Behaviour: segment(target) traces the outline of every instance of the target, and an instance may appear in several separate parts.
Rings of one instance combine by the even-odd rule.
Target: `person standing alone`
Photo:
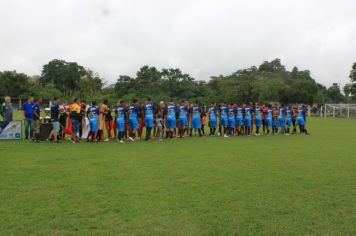
[[[1,106],[0,113],[3,118],[3,122],[0,127],[0,135],[2,131],[13,119],[13,105],[11,102],[11,98],[8,96],[5,97],[5,101]]]

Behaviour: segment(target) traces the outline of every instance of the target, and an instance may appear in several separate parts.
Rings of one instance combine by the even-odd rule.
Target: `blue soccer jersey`
[[[133,104],[128,107],[128,111],[129,125],[131,129],[137,129],[139,128],[138,119],[138,115],[139,107],[134,104]]]
[[[254,118],[257,119],[261,119],[262,111],[263,110],[259,107],[255,107],[253,110],[254,114]]]
[[[125,107],[123,106],[118,106],[115,110],[116,119],[123,119],[124,121],[125,117]]]
[[[135,105],[130,105],[128,109],[128,113],[129,119],[137,119],[138,115],[138,107]]]
[[[176,128],[176,112],[177,110],[176,105],[172,104],[171,105],[167,105],[165,109],[165,111],[167,119],[167,128],[172,129]]]
[[[286,109],[286,125],[289,126],[292,124],[293,111],[289,109]]]
[[[124,132],[125,118],[125,112],[126,110],[124,106],[118,106],[117,108],[116,106],[115,112],[116,118],[117,130],[120,132]]]
[[[236,110],[236,125],[239,126],[243,126],[243,109],[242,107],[238,107]]]
[[[98,117],[99,112],[99,108],[96,106],[92,106],[88,109],[88,113],[87,111],[89,119],[96,118]]]
[[[220,118],[222,119],[226,119],[227,117],[228,111],[228,107],[226,105],[222,105],[220,108]]]
[[[215,106],[211,106],[209,110],[209,123],[210,127],[216,127],[217,125],[217,107]]]
[[[305,125],[305,118],[304,120],[305,114],[305,110],[301,108],[299,108],[297,112],[297,116],[296,125]]]
[[[154,113],[154,105],[151,103],[147,103],[149,104],[145,104],[143,107],[143,110],[145,115],[145,119],[153,119]]]
[[[252,109],[250,107],[246,107],[245,109],[244,107],[244,114],[245,118],[251,118]]]
[[[154,109],[154,107],[152,103],[148,103],[143,106],[143,110],[145,115],[145,124],[147,128],[152,128],[153,126]]]
[[[201,124],[200,119],[201,109],[199,105],[194,105],[191,109],[191,111],[190,112],[192,117],[191,122],[191,126],[189,127],[194,128],[200,129],[201,128]]]
[[[188,109],[186,105],[180,105],[178,109],[178,115],[179,119],[187,119]]]
[[[279,116],[284,117],[286,116],[286,110],[282,107],[280,108],[279,109]]]
[[[92,106],[88,109],[87,113],[89,118],[90,131],[93,133],[99,132],[98,131],[98,118],[99,110],[98,106]]]
[[[228,124],[227,114],[228,112],[228,107],[225,105],[221,105],[219,112],[220,112],[220,125],[226,127]]]
[[[209,119],[214,120],[218,119],[217,118],[217,107],[215,106],[211,106],[210,108]]]
[[[262,124],[262,109],[259,107],[255,107],[253,110],[254,114],[254,118],[256,127],[259,128]]]
[[[284,108],[282,106],[280,109],[279,107],[278,119],[277,126],[282,127],[286,126],[285,125],[285,120],[286,112]]]
[[[234,128],[235,126],[235,109],[232,107],[231,106],[228,110],[228,125],[230,128]]]
[[[172,104],[173,105],[168,105],[165,109],[165,110],[167,117],[168,120],[175,120],[176,118],[176,109],[177,111],[176,105]]]
[[[273,122],[273,110],[272,108],[268,108],[265,113],[265,115],[267,126],[272,126]]]
[[[187,115],[188,113],[188,109],[186,105],[180,105],[178,108],[178,121],[179,125],[184,126],[186,126],[188,123]]]
[[[292,119],[293,113],[293,111],[289,109],[286,109],[286,118],[288,119]]]

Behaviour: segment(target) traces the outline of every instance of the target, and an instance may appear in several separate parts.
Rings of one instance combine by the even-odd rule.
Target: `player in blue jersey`
[[[232,136],[234,135],[235,123],[235,108],[232,102],[228,107],[228,136]]]
[[[207,114],[208,114],[209,120],[210,136],[215,136],[215,134],[217,126],[217,116],[218,112],[217,108],[216,103],[217,102],[213,101],[212,102]]]
[[[269,104],[267,109],[265,111],[265,115],[266,125],[267,135],[269,135],[271,131],[271,129],[273,126],[273,110],[271,105]]]
[[[308,109],[306,106],[306,104],[305,106],[303,103],[302,108],[304,111],[304,119],[305,123],[304,128],[304,132],[306,135],[310,135],[309,134],[306,128],[306,122],[307,124],[306,116]]]
[[[131,141],[135,141],[136,135],[139,127],[138,118],[139,108],[137,99],[133,99],[131,105],[129,105],[127,109],[129,125],[129,140]]]
[[[305,110],[303,106],[299,106],[297,112],[296,126],[299,126],[300,134],[303,134],[304,133],[308,135],[308,133],[305,128]]]
[[[120,100],[117,105],[115,109],[115,118],[118,134],[118,142],[123,143],[124,141],[123,142],[125,131],[125,124],[126,108],[124,100]]]
[[[184,136],[185,130],[188,124],[188,111],[189,109],[187,105],[185,100],[182,100],[178,108],[178,136],[181,138],[185,137]]]
[[[153,127],[154,115],[154,106],[152,101],[151,98],[147,98],[143,107],[143,116],[145,121],[146,131],[145,141],[148,141],[151,137],[151,132]]]
[[[237,106],[236,111],[236,120],[235,124],[237,128],[236,134],[237,133],[238,135],[242,135],[244,130],[243,131],[244,127],[244,122],[243,113],[244,107],[243,109],[243,104],[241,104]]]
[[[256,129],[255,135],[259,136],[260,135],[260,131],[259,131],[262,124],[262,110],[258,103],[255,103],[255,106],[253,110],[253,114],[255,123]]]
[[[278,118],[277,127],[281,128],[280,129],[281,134],[285,134],[286,118],[286,110],[283,105],[281,105],[278,110]]]
[[[87,113],[87,118],[89,119],[89,123],[90,129],[89,134],[87,138],[88,143],[89,141],[89,137],[92,143],[95,139],[96,141],[98,130],[98,121],[99,109],[95,101],[93,101],[91,107],[88,108]]]
[[[272,109],[273,109],[273,117],[272,132],[273,134],[277,135],[278,131],[278,113],[279,115],[278,109],[276,105],[274,105]]]
[[[200,137],[202,136],[201,129],[201,117],[200,119],[201,113],[201,109],[197,101],[195,101],[195,102],[191,108],[190,107],[190,112],[189,112],[191,116],[190,129],[190,134],[188,135],[192,136],[192,134],[193,128],[196,132],[197,130]]]
[[[293,110],[291,106],[288,106],[287,110],[286,108],[286,135],[289,135],[290,133],[290,128],[292,124],[292,118],[294,114],[293,115]]]
[[[226,103],[224,102],[223,102],[220,107],[219,112],[219,135],[224,135],[224,137],[228,137],[227,135],[228,117],[228,107]],[[223,130],[223,134],[222,132]]]
[[[244,109],[244,131],[245,135],[251,136],[249,135],[251,135],[252,119],[252,107],[251,109],[250,105],[246,105]]]
[[[174,130],[176,127],[176,115],[177,109],[173,99],[170,99],[166,107],[165,108],[166,130],[167,128],[167,138],[168,138],[172,139]]]

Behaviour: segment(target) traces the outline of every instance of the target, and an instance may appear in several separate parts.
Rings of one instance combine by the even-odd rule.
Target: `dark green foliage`
[[[127,101],[135,98],[142,100],[149,97],[156,101],[172,98],[177,101],[182,99],[197,100],[203,104],[209,104],[213,99],[217,102],[225,101],[234,103],[251,102],[270,102],[318,104],[352,101],[347,96],[356,94],[356,62],[350,74],[351,82],[344,90],[346,98],[341,92],[339,87],[335,84],[328,89],[314,80],[311,76],[309,70],[302,71],[295,67],[289,73],[279,59],[264,62],[258,67],[254,66],[239,70],[229,75],[212,76],[208,82],[195,80],[194,78],[177,68],[158,69],[147,65],[140,68],[135,77],[120,75],[115,84],[106,85],[98,74],[74,62],[69,62],[55,59],[44,65],[41,76],[30,78],[26,75],[7,71],[0,73],[0,96],[8,95],[18,98],[25,97],[29,95],[40,96],[48,99],[58,94],[68,100],[75,96],[90,101],[104,98],[113,103],[122,98]]]
[[[20,73],[15,72],[17,71],[3,71],[5,72],[0,72],[0,97],[9,95],[9,96],[21,98],[23,95],[29,93],[30,89],[29,84],[30,86],[29,78],[26,74]]]

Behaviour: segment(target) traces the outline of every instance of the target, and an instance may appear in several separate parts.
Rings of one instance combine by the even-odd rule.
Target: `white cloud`
[[[139,67],[147,64],[159,67],[178,67],[197,78],[207,80],[211,75],[226,74],[279,57],[289,70],[295,65],[302,69],[309,69],[318,82],[329,85],[333,82],[344,83],[348,82],[348,76],[352,63],[356,61],[356,49],[353,42],[356,37],[356,16],[353,11],[356,7],[356,2],[352,0],[301,0],[297,1],[285,0],[272,0],[268,1],[258,0],[150,0],[63,0],[59,1],[41,0],[2,0],[0,4],[0,70],[16,70],[31,74],[40,74],[42,65],[55,58],[75,61],[98,72],[112,83],[121,74],[134,75]]]

